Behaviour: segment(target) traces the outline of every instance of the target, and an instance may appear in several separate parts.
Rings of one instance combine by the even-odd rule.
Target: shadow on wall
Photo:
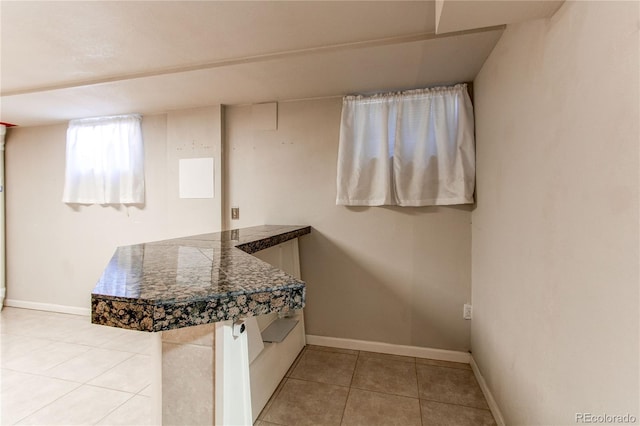
[[[404,207],[387,205],[381,206],[344,206],[350,211],[355,213],[366,212],[372,209],[383,209],[410,216],[416,216],[426,214],[440,213],[443,208],[469,212],[475,209],[476,205],[475,203],[473,204],[466,204],[442,206],[411,207]]]
[[[140,203],[136,204],[104,204],[99,206],[103,208],[108,208],[112,209],[116,211],[128,211],[130,207],[135,209],[141,211],[145,210],[146,206],[144,203]],[[74,212],[80,212],[95,205],[95,204],[66,203],[65,203],[66,206]]]
[[[462,305],[459,288],[451,288],[444,282],[432,282],[427,277],[419,276],[413,271],[402,270],[402,265],[392,265],[393,259],[376,259],[371,252],[356,256],[314,227],[311,234],[300,240],[302,278],[307,282],[307,305],[305,309],[305,321],[308,334],[396,344],[464,351],[468,351],[470,347],[469,323],[462,320]],[[419,214],[411,209],[395,207],[407,214]],[[369,207],[350,207],[352,211],[365,211]],[[436,213],[439,207],[433,207],[429,213]],[[458,206],[468,211],[471,206]]]

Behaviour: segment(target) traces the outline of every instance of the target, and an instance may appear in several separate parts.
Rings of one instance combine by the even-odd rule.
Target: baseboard
[[[312,345],[325,346],[344,349],[360,350],[381,353],[433,359],[438,360],[465,363],[469,363],[471,359],[470,354],[466,352],[414,346],[399,345],[377,342],[311,335],[306,335],[307,343]]]
[[[62,305],[17,300],[13,299],[4,299],[4,306],[44,311],[86,316],[90,316],[91,312],[89,308],[84,308]]]
[[[470,363],[472,370],[489,406],[491,412],[498,426],[505,426],[505,421],[495,399],[492,394],[473,357],[470,357]]]

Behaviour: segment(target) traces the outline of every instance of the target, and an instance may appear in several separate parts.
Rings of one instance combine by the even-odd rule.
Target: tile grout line
[[[5,368],[1,370],[12,371],[31,376],[52,379],[77,385],[72,389],[49,403],[32,411],[32,412],[17,421],[22,421],[79,389],[85,386],[104,389],[129,394],[128,398],[105,414],[98,422],[102,421],[133,399],[137,395],[150,398],[141,394],[150,384],[143,385],[138,391],[130,392],[103,386],[89,384],[89,382],[111,371],[132,358],[136,355],[149,356],[147,352],[131,351],[104,347],[120,337],[109,340],[98,345],[82,343],[69,342],[61,339],[55,340],[21,334],[3,333],[3,335],[21,337],[19,338],[41,340],[44,344],[43,349],[53,343],[60,343],[85,347],[90,349],[48,368],[42,372],[22,371]],[[94,377],[82,382],[54,377],[43,374],[67,362],[83,356],[93,349],[102,349],[106,351],[115,351],[130,354],[126,358]],[[344,387],[348,388],[347,394],[340,421],[342,425],[346,413],[346,409],[352,389],[361,389],[365,391],[385,395],[415,399],[415,397],[386,392],[360,388],[354,385],[355,374],[359,363],[359,359],[376,359],[396,363],[413,363],[418,387],[418,399],[420,418],[420,424],[424,423],[422,416],[422,401],[428,401],[452,407],[456,406],[490,412],[489,409],[457,403],[440,401],[428,398],[420,398],[420,381],[417,371],[422,368],[441,367],[450,370],[470,370],[466,368],[461,368],[449,365],[441,365],[418,362],[419,359],[430,359],[426,358],[411,357],[413,361],[374,356],[370,357],[360,351],[352,350],[351,355],[356,355],[355,363],[348,386],[325,383],[333,386]],[[308,351],[317,352],[327,352],[337,354],[350,354],[342,351],[329,351],[309,347],[305,345],[300,353],[296,358],[291,369],[291,374],[296,369],[304,353]],[[317,384],[326,382],[295,378],[284,376],[282,386],[277,387],[274,397],[278,396],[289,379],[302,381]],[[257,418],[258,423],[266,420]],[[10,320],[5,323],[11,324]]]
[[[267,402],[267,403],[263,409],[265,415],[261,419],[260,417],[263,413],[259,413],[258,418],[257,416],[257,421],[266,421],[264,419],[272,408],[276,400],[284,388],[284,387],[289,380],[286,376],[278,385],[275,390],[271,397]],[[280,423],[275,423],[278,424]]]
[[[422,412],[422,405],[420,397],[420,383],[418,378],[417,367],[417,359],[415,365],[414,363],[414,368],[416,376],[416,382],[418,394],[418,405],[419,409],[420,421],[421,426],[424,426],[424,424]]]
[[[374,393],[382,395],[392,396],[396,397],[407,398],[415,400],[419,400],[420,398],[419,397],[415,397],[404,395],[392,393],[385,392],[383,391],[375,390],[359,387],[353,386],[352,388],[356,390],[359,390],[367,392]]]
[[[289,374],[290,372],[292,373],[306,351],[306,344],[299,353],[294,361],[285,374],[285,375],[277,386],[275,390],[267,401],[265,405],[261,411],[258,415],[256,419],[256,423],[259,421],[264,421],[264,417],[268,414],[273,404],[279,395],[286,384],[291,378]]]
[[[356,361],[354,367],[349,384],[348,389],[347,396],[345,400],[345,404],[343,408],[340,423],[342,425],[344,421],[344,416],[346,411],[346,407],[348,403],[352,387],[353,381],[358,364],[358,363],[360,356],[360,352],[362,351],[357,351],[356,357]]]
[[[482,408],[470,405],[467,405],[459,403],[451,402],[447,402],[430,398],[424,398],[419,395],[420,400],[428,401],[455,406],[487,411],[491,412],[490,408]],[[441,367],[449,369],[466,371],[470,371],[470,370],[453,367],[425,364],[421,364],[422,366],[431,367]],[[483,399],[488,406],[486,398],[483,393]],[[474,379],[477,386],[477,380],[474,375]],[[418,368],[418,364],[416,364],[416,368]],[[493,412],[492,415],[493,417]]]
[[[119,408],[121,407],[136,396],[138,394],[131,394],[131,396],[120,404],[118,405],[110,411],[104,416],[96,422],[94,423],[93,424],[93,425],[97,425],[98,424],[103,420],[105,419]],[[86,386],[90,386],[92,385],[88,385]]]
[[[125,392],[127,392],[119,389],[115,389],[96,385],[88,383],[106,374],[132,358],[136,355],[138,354],[132,354],[128,357],[116,364],[111,367],[105,371],[90,379],[83,383],[84,384],[97,387]],[[149,385],[145,385],[142,389],[147,388],[145,387]]]
[[[73,360],[82,356],[94,349],[111,350],[118,352],[128,353],[133,355],[138,353],[123,350],[103,348],[102,346],[97,346],[88,344],[68,342],[63,340],[55,340],[47,338],[35,337],[22,334],[6,334],[30,339],[39,339],[48,342],[48,343],[36,349],[27,351],[25,352],[28,353],[38,352],[44,350],[53,343],[61,343],[65,344],[85,347],[89,348],[88,350],[51,366],[42,372],[44,372],[53,369],[69,361]],[[28,373],[47,377],[53,377],[33,372]],[[7,368],[6,369],[14,371],[23,372],[24,371]],[[109,343],[108,341],[102,345]],[[83,382],[75,382],[79,384]]]
[[[435,365],[417,362],[413,362],[382,357],[370,357],[373,359],[377,359],[394,363],[413,363],[413,368],[415,375],[415,382],[418,392],[416,397],[394,393],[389,393],[383,390],[374,390],[362,388],[365,391],[379,394],[413,399],[418,401],[419,407],[420,423],[423,424],[422,417],[423,413],[421,401],[431,401],[451,406],[456,406],[484,411],[489,411],[485,408],[481,408],[477,406],[439,401],[421,397],[420,394],[418,370],[423,366],[427,368],[432,367],[441,367],[445,368],[449,371],[458,370],[469,370],[453,366]],[[367,358],[360,352],[356,352],[356,366],[352,372],[347,398],[348,401],[352,389],[361,389],[353,384],[353,383],[359,360]],[[325,383],[312,380],[304,379],[295,379],[312,383]],[[346,412],[346,403],[344,408],[341,423],[344,422],[344,416]],[[328,383],[335,386],[340,386],[333,383]],[[324,352],[334,352],[332,351],[321,351]],[[308,350],[314,350],[309,347]],[[335,351],[338,354],[343,353]]]
[[[78,382],[72,381],[76,383],[87,384],[92,380],[104,374],[132,357],[133,355],[126,358],[120,362],[111,367],[95,376],[85,381],[82,382]],[[89,351],[85,352],[51,367],[44,371],[48,371],[60,366],[65,363],[80,357],[91,351],[90,349]],[[46,377],[56,378],[58,377],[47,376],[43,376]],[[93,349],[98,349],[94,347],[93,347]],[[64,380],[66,379],[62,379],[60,380]],[[127,353],[129,352],[124,352]],[[71,381],[73,380],[68,380]]]
[[[65,393],[47,404],[44,405],[38,408],[21,418],[13,424],[17,424],[21,422],[27,418],[35,414],[46,407],[47,407],[61,399],[67,395],[71,393],[80,388],[80,387],[84,385],[77,382],[71,382],[77,384],[78,384],[78,386]]]
[[[289,369],[285,373],[285,375],[276,387],[276,388],[258,414],[254,423],[254,425],[260,422],[264,421],[264,417],[267,416],[273,404],[284,387],[295,367],[298,361],[302,356],[306,349],[306,344],[300,352],[296,357],[293,362]]]
[[[349,385],[345,385],[327,382],[318,381],[305,378],[293,377],[291,376],[286,378],[293,380],[301,381],[309,383],[330,385],[345,388],[351,388],[384,395],[394,396],[413,399],[420,399],[420,396],[412,396],[390,392],[383,391],[379,390],[375,390],[362,387],[354,386],[352,382],[355,375],[355,367],[353,372],[352,377]],[[356,362],[361,358],[356,354],[347,354],[350,355],[356,355]],[[399,362],[403,361],[386,360],[386,361]],[[338,354],[342,354],[344,353],[339,353],[335,352]],[[410,364],[408,361],[406,364]],[[364,359],[368,357],[363,357]]]
[[[449,370],[468,370],[449,366],[433,365],[417,363],[414,363],[414,371],[416,375],[416,385],[418,385],[418,396],[414,397],[392,393],[388,393],[384,391],[366,389],[362,388],[365,391],[382,395],[394,396],[413,399],[418,401],[419,406],[420,424],[423,424],[422,414],[423,413],[421,401],[430,401],[448,406],[456,406],[471,409],[479,410],[485,412],[490,411],[485,408],[457,403],[446,402],[420,397],[419,381],[420,382],[417,372],[419,368],[419,364],[427,367],[443,367]],[[346,412],[346,408],[350,395],[351,389],[362,389],[353,385],[353,382],[359,359],[363,359],[367,358],[359,352],[356,352],[356,365],[352,373],[349,386],[338,385],[334,383],[328,383],[306,379],[298,378],[291,378],[302,382],[328,384],[333,386],[344,387],[348,387],[347,400],[342,413],[341,424],[344,422],[344,417]],[[388,359],[383,359],[384,361],[395,362],[405,362],[403,361]],[[338,354],[342,354],[342,352],[332,352]],[[330,352],[328,351],[315,351],[318,352]],[[312,350],[314,349],[308,348],[306,350]]]
[[[491,412],[492,411],[488,408],[481,408],[473,406],[456,403],[450,402],[445,402],[433,399],[427,398],[420,398],[421,401],[427,401],[434,402],[442,404],[455,406],[469,408],[485,411]]]
[[[39,372],[18,370],[11,368],[2,367],[1,369],[34,376],[64,381],[64,382],[73,383],[81,385],[86,385],[124,392],[131,393],[131,392],[124,391],[107,387],[90,384],[89,382],[105,374],[131,358],[137,354],[128,352],[120,351],[131,355],[99,374],[84,381],[79,381],[48,375],[47,372],[67,362],[77,358],[90,351],[87,351],[62,362]],[[91,348],[97,349],[95,346]]]
[[[289,373],[294,373],[292,372],[295,370],[303,356],[307,349],[306,344],[294,360],[294,361],[285,374],[285,377],[291,377],[286,375]]]
[[[53,365],[45,370],[42,372],[47,371],[59,366],[64,363],[76,358],[94,349],[94,347],[89,345],[77,344],[77,346],[85,346],[89,348],[88,350],[63,361],[62,361],[57,364]],[[39,352],[44,350],[49,346],[47,345],[46,345],[41,348],[39,348],[34,351],[26,351],[29,352]],[[70,343],[64,342],[57,340],[53,340],[50,342],[55,343],[59,343],[72,344]],[[42,339],[45,340],[49,340],[47,339]],[[49,376],[44,376],[47,377],[51,377]]]
[[[333,386],[344,388],[350,388],[350,386],[324,382],[316,381],[302,378],[290,377],[284,377],[288,380],[291,380],[300,381],[308,383],[319,384]],[[360,388],[356,388],[354,389],[358,389]]]
[[[28,376],[53,380],[66,383],[73,385],[69,391],[65,392],[46,404],[37,407],[15,421],[18,423],[34,415],[80,389],[84,386],[127,394],[128,396],[124,401],[113,408],[107,414],[97,421],[98,423],[103,420],[143,391],[148,385],[144,386],[136,392],[129,392],[108,387],[89,384],[89,382],[112,370],[137,355],[149,356],[148,354],[137,351],[133,351],[103,347],[116,339],[108,339],[98,344],[94,343],[71,342],[67,340],[74,334],[67,334],[57,338],[32,336],[24,333],[1,333],[7,336],[13,336],[24,339],[35,340],[39,340],[43,342],[42,347],[32,350],[25,351],[25,353],[42,351],[54,344],[60,344],[71,345],[80,348],[87,348],[84,352],[72,356],[41,371],[25,371],[2,367],[0,371],[10,371]],[[129,355],[119,362],[96,375],[85,380],[80,381],[52,376],[47,374],[52,370],[66,363],[84,356],[94,349],[106,351],[113,351]],[[69,328],[73,329],[76,325],[68,324]],[[13,321],[20,322],[20,318]]]
[[[55,399],[48,403],[44,405],[39,407],[33,411],[21,418],[13,424],[17,424],[29,417],[35,414],[45,408],[53,404],[64,397],[77,390],[85,386],[93,387],[113,391],[130,394],[131,396],[121,404],[108,413],[107,415],[128,401],[132,398],[137,395],[137,394],[120,390],[118,390],[101,386],[93,385],[86,383],[82,383],[63,379],[53,378],[54,379],[59,380],[78,385],[72,389]],[[40,377],[51,378],[53,377],[36,375],[36,376]],[[104,417],[99,420],[100,421],[104,419]],[[25,374],[31,374],[30,372]]]
[[[123,393],[134,395],[138,395],[138,393],[145,389],[148,385],[143,386],[143,387],[140,391],[136,392],[131,392],[119,389],[116,389],[104,386],[87,383],[83,383],[82,386],[87,386],[102,389]],[[143,396],[145,395],[140,395]]]
[[[51,379],[58,380],[66,382],[79,384],[81,385],[84,383],[66,379],[60,378],[44,375],[43,374],[29,371],[25,371],[13,369],[11,368],[1,367],[0,370],[4,370],[9,371],[16,373],[25,374],[36,377],[48,378]],[[12,388],[8,388],[7,391],[12,390]]]
[[[306,342],[305,344],[296,357],[294,361],[285,374],[283,378],[276,388],[274,392],[271,396],[262,410],[258,415],[256,419],[256,423],[265,421],[264,418],[269,412],[272,408],[273,404],[280,394],[289,380],[292,379],[291,375],[297,366],[303,357],[304,354],[307,350],[307,346]],[[275,424],[279,424],[281,423],[271,422]]]
[[[150,396],[144,395],[142,393],[147,387],[151,386],[151,384],[147,384],[147,385],[143,387],[140,391],[136,392],[135,395],[147,398],[151,398]]]

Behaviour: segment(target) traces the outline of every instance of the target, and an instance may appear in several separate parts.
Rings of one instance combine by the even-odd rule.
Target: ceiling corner
[[[561,6],[564,0],[527,0],[513,1],[491,0],[436,0],[436,33],[441,34],[516,23],[534,19],[547,18],[553,15]]]

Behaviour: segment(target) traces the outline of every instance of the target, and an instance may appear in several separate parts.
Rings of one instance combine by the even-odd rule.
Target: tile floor
[[[471,426],[496,425],[469,365],[440,361],[359,351],[337,349],[308,345],[299,356],[258,418],[255,426],[292,425],[304,425],[421,426],[442,425]]]
[[[0,314],[0,424],[41,425],[148,425],[150,416],[150,334],[92,325],[87,317],[5,307]],[[335,349],[309,345],[302,352],[283,380],[256,422],[257,426],[286,425],[403,425],[491,425],[495,424],[484,398],[468,365],[366,352]]]
[[[0,315],[0,424],[41,425],[149,425],[151,403],[149,394],[150,374],[150,334],[93,325],[88,317],[14,308],[4,308]]]

